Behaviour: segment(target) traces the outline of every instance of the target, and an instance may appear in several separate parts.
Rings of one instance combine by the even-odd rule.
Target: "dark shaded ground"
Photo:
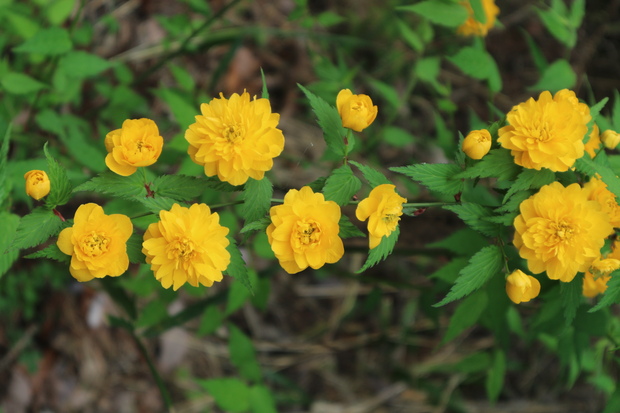
[[[453,215],[432,209],[419,217],[403,219],[401,239],[396,251],[404,258],[390,260],[358,278],[349,276],[362,264],[365,252],[351,252],[338,268],[339,276],[319,277],[310,271],[292,277],[279,270],[272,278],[270,299],[264,312],[247,305],[232,318],[253,338],[263,370],[279,374],[266,380],[278,396],[285,412],[342,413],[435,413],[453,411],[554,413],[602,411],[603,398],[591,385],[580,382],[571,390],[562,388],[562,373],[557,361],[539,346],[516,345],[511,356],[513,372],[508,374],[499,404],[491,405],[485,401],[483,377],[470,377],[457,373],[431,373],[434,366],[457,361],[493,346],[493,338],[477,327],[445,346],[438,346],[449,320],[445,315],[435,319],[420,310],[423,302],[436,302],[428,275],[449,258],[418,251],[427,243],[441,239],[462,225]],[[67,285],[66,290],[50,290],[38,297],[37,317],[27,322],[19,311],[5,316],[11,326],[21,328],[20,337],[9,337],[9,330],[0,326],[0,404],[4,412],[158,412],[164,408],[151,374],[132,337],[122,329],[108,326],[106,317],[120,312],[95,283]],[[213,85],[213,74],[231,50],[228,44],[217,45],[176,59],[195,76],[199,87],[214,95],[221,90],[225,95],[245,89],[255,94],[261,90],[259,67],[264,67],[275,111],[281,113],[289,156],[279,160],[273,174],[278,188],[296,187],[320,176],[321,134],[308,117],[296,83],[307,84],[316,80],[310,50],[317,45],[300,37],[273,35],[263,42],[248,37],[235,51],[226,70]],[[503,28],[490,32],[486,44],[499,65],[504,81],[504,92],[495,97],[495,104],[503,111],[532,95],[526,88],[538,79],[520,29],[529,32],[550,61],[560,57],[569,57],[579,76],[578,95],[587,99],[590,88],[597,100],[620,88],[620,31],[617,26],[620,1],[587,1],[587,20],[580,30],[580,40],[571,56],[565,56],[564,49],[548,34],[531,9],[532,2],[508,1],[500,5]],[[226,328],[204,338],[196,334],[196,320],[145,342],[172,395],[177,413],[214,411],[213,400],[193,379],[234,375],[228,357]],[[145,73],[163,54],[159,41],[166,35],[155,17],[175,14],[187,9],[182,2],[97,0],[86,4],[83,20],[95,28],[94,52],[105,57],[129,62],[137,73]],[[488,118],[486,87],[444,63],[441,79],[452,84],[458,130],[465,131],[467,110],[472,109],[483,119]],[[232,23],[301,31],[286,19],[293,6],[291,0],[245,2],[225,15]],[[401,165],[438,156],[425,145],[412,145],[399,150],[379,144],[376,155],[384,164]],[[428,122],[422,109],[431,102],[421,91],[404,111],[420,129],[411,131],[417,136],[434,136],[434,125]],[[359,8],[361,17],[381,3],[368,0],[361,3],[349,1],[330,6],[325,2],[311,2],[317,12],[333,7],[342,12]],[[148,95],[150,87],[170,81],[170,74],[162,68],[136,85],[137,90]],[[118,33],[109,33],[100,22],[101,16],[113,14],[120,23]],[[196,299],[181,291],[168,309],[176,312]],[[408,274],[415,289],[399,289],[400,274]],[[374,299],[380,301],[380,315],[362,310]],[[365,250],[364,239],[347,243],[347,251]],[[30,367],[24,361],[24,352],[34,350],[38,355]],[[155,100],[153,110],[163,116],[169,116],[167,107]],[[21,260],[15,269],[34,269],[36,263]],[[319,166],[302,168],[296,160],[301,158]],[[228,281],[209,290],[212,295],[230,285]],[[260,270],[274,264],[257,260],[253,265]],[[416,384],[407,386],[398,379],[407,376]],[[224,2],[212,1],[214,9]],[[377,45],[369,53],[378,54]]]

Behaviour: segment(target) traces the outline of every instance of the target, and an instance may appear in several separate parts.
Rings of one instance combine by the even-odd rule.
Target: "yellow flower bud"
[[[50,181],[45,171],[39,170],[32,170],[23,175],[26,181],[25,188],[27,194],[36,200],[39,200],[44,197],[48,195],[50,191]]]
[[[516,270],[506,278],[506,291],[511,301],[517,304],[523,302],[527,302],[536,297],[540,292],[540,282],[535,278],[524,273],[520,270]]]
[[[475,130],[470,132],[463,141],[462,145],[462,149],[465,154],[471,158],[476,160],[480,159],[488,153],[491,147],[492,141],[491,136],[488,130],[483,129],[481,130]]]
[[[375,119],[379,110],[376,105],[374,107],[370,97],[363,94],[355,95],[348,89],[344,89],[339,92],[337,98],[336,105],[344,127],[359,132],[368,127]]]
[[[601,134],[601,138],[606,148],[611,149],[615,149],[620,143],[620,134],[615,131],[611,130],[606,130]]]

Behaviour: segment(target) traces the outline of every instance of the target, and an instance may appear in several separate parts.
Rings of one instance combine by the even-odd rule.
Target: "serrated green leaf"
[[[11,50],[17,53],[34,53],[48,56],[52,56],[64,54],[72,49],[72,44],[69,32],[65,29],[58,27],[53,27],[39,30],[35,35]]]
[[[197,383],[206,389],[215,400],[216,404],[224,411],[230,413],[245,413],[250,407],[249,394],[249,388],[245,383],[238,379],[234,378],[216,378],[218,379],[201,380],[197,380]]]
[[[306,185],[309,186],[315,193],[319,192],[323,192],[322,191],[325,185],[327,178],[328,177],[319,177],[314,181]]]
[[[590,107],[590,114],[592,118],[590,122],[588,123],[589,127],[589,129],[588,136],[591,131],[592,126],[590,125],[593,124],[596,120],[596,119],[599,115],[601,110],[602,110],[609,100],[609,98],[605,97],[595,104]]]
[[[245,221],[248,223],[255,221],[264,217],[268,212],[271,206],[271,200],[273,193],[273,185],[267,177],[260,180],[256,180],[249,178],[245,185],[243,196],[244,203],[242,209],[241,214]]]
[[[591,160],[587,154],[585,156],[577,160],[574,167],[579,171],[591,177],[596,176],[596,174],[600,175],[602,181],[607,185],[607,189],[616,195],[616,197],[620,197],[620,180],[611,168],[600,165]]]
[[[518,175],[516,180],[513,185],[512,184],[504,197],[503,204],[512,196],[518,192],[527,190],[540,188],[555,181],[555,173],[548,169],[544,168],[539,171],[531,169],[525,169]]]
[[[100,193],[112,195],[127,199],[134,199],[135,197],[147,195],[145,185],[138,172],[126,177],[122,176],[110,171],[106,171],[94,177],[73,189],[73,192],[88,191],[92,191]]]
[[[151,212],[158,215],[162,211],[169,211],[175,203],[178,204],[178,202],[171,198],[160,196],[150,197],[146,197],[141,196],[133,199],[143,205]]]
[[[491,366],[488,372],[485,385],[487,394],[487,396],[491,402],[495,402],[498,398],[503,387],[506,370],[506,356],[503,350],[496,349],[493,358]]]
[[[448,195],[455,195],[463,190],[463,182],[459,179],[454,179],[461,171],[458,165],[452,164],[426,164],[421,164],[390,168],[391,171],[403,174],[427,187],[432,191]]]
[[[469,260],[469,264],[459,272],[459,276],[450,291],[445,298],[433,306],[437,307],[442,306],[448,303],[461,298],[477,290],[487,282],[491,277],[495,276],[500,272],[503,265],[503,256],[500,247],[494,245],[485,247],[479,251]]]
[[[510,197],[502,206],[495,209],[495,213],[508,213],[517,212],[517,216],[518,214],[520,205],[523,201],[527,199],[532,195],[532,191],[526,190],[517,192]]]
[[[35,209],[29,214],[21,218],[15,237],[10,249],[25,249],[39,245],[46,241],[52,236],[57,234],[63,225],[62,221],[51,210],[40,207]]]
[[[131,235],[126,244],[126,249],[130,262],[134,264],[142,264],[146,262],[145,256],[142,252],[142,247],[143,239],[142,235],[135,233]]]
[[[6,91],[12,94],[18,95],[32,93],[47,88],[47,85],[25,74],[11,72],[2,76],[0,83]]]
[[[463,202],[462,204],[452,205],[447,205],[442,208],[456,213],[459,217],[462,220],[470,227],[475,230],[480,232],[485,235],[493,237],[498,236],[500,231],[498,225],[496,224],[484,219],[489,218],[493,216],[491,209],[475,203]]]
[[[583,289],[583,275],[579,272],[571,282],[560,282],[560,296],[564,313],[564,317],[566,325],[571,325],[574,318],[581,303],[583,297],[582,293]]]
[[[331,175],[327,178],[323,191],[326,199],[331,200],[342,206],[348,204],[349,202],[361,187],[361,182],[353,173],[349,165],[344,165],[333,171]]]
[[[339,232],[338,236],[344,239],[354,237],[364,237],[366,236],[358,227],[353,224],[349,218],[345,215],[341,215],[339,223]]]
[[[72,186],[67,176],[66,170],[50,155],[47,149],[47,142],[44,146],[44,151],[48,165],[48,174],[50,181],[50,191],[45,200],[45,207],[52,209],[57,206],[66,204],[70,198],[72,190]]]
[[[276,404],[273,396],[267,387],[258,385],[250,387],[250,404],[252,413],[277,413]]]
[[[613,304],[620,303],[620,270],[617,270],[610,274],[611,276],[610,280],[607,283],[607,288],[604,293],[602,297],[595,307],[589,310],[589,312],[594,312],[609,306]]]
[[[379,245],[369,251],[369,255],[366,261],[360,270],[355,273],[361,273],[369,268],[386,259],[392,252],[395,246],[399,236],[400,228],[397,226],[395,230],[388,236],[383,236],[379,244]]]
[[[450,322],[441,343],[444,344],[450,341],[466,329],[474,325],[478,320],[486,308],[488,301],[487,293],[483,291],[478,291],[465,299],[464,299],[457,307],[454,313],[450,318]]]
[[[347,136],[347,131],[342,125],[342,121],[336,108],[327,103],[326,101],[312,93],[301,85],[297,85],[307,97],[314,112],[317,117],[319,125],[323,131],[328,150],[339,156],[345,156],[346,152],[346,147],[344,137]]]
[[[514,160],[509,150],[501,148],[493,149],[478,162],[476,162],[473,166],[454,176],[453,179],[466,178],[475,178],[496,177],[500,180],[514,180],[522,169],[514,163]]]
[[[31,259],[42,258],[46,258],[55,260],[64,263],[69,263],[71,259],[71,256],[64,254],[58,247],[56,243],[52,243],[43,249],[33,253],[25,256],[25,258]]]
[[[261,370],[256,358],[255,350],[251,340],[238,328],[234,324],[229,324],[228,328],[230,333],[229,340],[229,344],[230,360],[237,368],[241,377],[254,382],[260,382],[262,378]]]
[[[383,184],[393,184],[387,177],[380,172],[368,166],[359,163],[354,161],[349,161],[349,163],[355,165],[362,173],[364,177],[372,188],[376,187]]]
[[[111,63],[104,59],[96,55],[83,51],[73,51],[68,53],[60,59],[58,66],[68,77],[75,79],[82,79],[95,76],[111,67]]]
[[[243,284],[253,295],[253,289],[249,278],[248,271],[246,264],[238,248],[234,239],[229,236],[228,235],[228,239],[230,243],[227,249],[231,256],[231,261],[226,271],[227,274]]]
[[[2,224],[2,231],[0,231],[0,277],[2,277],[10,268],[19,256],[19,251],[15,249],[7,251],[15,237],[16,231],[19,225],[20,217],[14,214],[2,211],[4,212],[0,212],[0,221]]]
[[[468,17],[468,10],[462,5],[455,2],[436,0],[427,0],[411,5],[397,7],[397,10],[413,12],[427,19],[433,23],[449,27],[459,27]]]
[[[258,231],[265,231],[267,227],[271,224],[271,220],[270,217],[264,217],[257,220],[244,225],[240,232],[242,234],[249,232]]]
[[[153,182],[152,189],[155,193],[156,196],[161,196],[183,201],[189,201],[199,197],[208,186],[208,182],[204,179],[183,175],[163,175],[156,178]]]

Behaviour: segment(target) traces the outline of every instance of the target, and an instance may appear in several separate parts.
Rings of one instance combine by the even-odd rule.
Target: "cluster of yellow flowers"
[[[260,180],[273,165],[273,159],[284,150],[284,136],[278,126],[279,114],[272,113],[269,100],[253,98],[245,91],[242,95],[234,94],[228,100],[222,96],[202,105],[201,113],[184,134],[189,146],[188,153],[193,161],[202,166],[207,176],[217,176],[221,181],[236,185],[245,184],[249,178]],[[219,224],[219,216],[204,204],[194,204],[186,208],[175,203],[169,211],[160,210],[159,221],[150,225],[143,236],[142,251],[156,278],[164,287],[176,290],[185,284],[210,286],[222,278],[231,261],[231,255],[227,250],[229,229]],[[273,206],[270,210],[271,223],[266,230],[271,247],[284,270],[292,274],[310,267],[316,269],[327,263],[336,263],[344,254],[343,242],[339,235],[340,206],[306,186],[298,190],[292,189],[286,194],[282,205]],[[129,263],[126,244],[133,231],[131,220],[123,214],[106,215],[101,206],[89,203],[77,207],[73,226],[60,232],[57,244],[60,250],[71,257],[70,274],[79,281],[121,275],[128,269]],[[132,175],[138,168],[155,164],[162,152],[163,140],[154,121],[147,119],[130,119],[123,122],[122,127],[107,134],[105,144],[108,154],[105,161],[110,170],[122,176]],[[402,205],[406,200],[397,194],[394,185],[380,185],[372,190],[368,198],[359,203],[356,214],[361,221],[368,219],[370,249],[379,245],[382,238],[390,235],[396,228],[402,214]],[[360,132],[370,125],[379,111],[368,95],[356,95],[344,88],[337,96],[336,105],[344,127]],[[50,193],[50,181],[45,171],[29,171],[25,176],[27,194],[38,200]]]

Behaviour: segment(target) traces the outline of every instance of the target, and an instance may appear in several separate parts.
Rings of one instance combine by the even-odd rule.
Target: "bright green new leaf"
[[[427,187],[432,191],[448,195],[455,195],[463,190],[463,183],[461,179],[454,179],[461,171],[458,165],[452,164],[428,164],[424,163],[400,167],[394,167],[389,170],[403,174]]]
[[[197,380],[198,384],[205,388],[214,399],[217,405],[224,411],[230,413],[243,413],[250,409],[249,391],[249,387],[241,380],[234,378],[216,378],[218,379],[201,380]]]
[[[241,330],[231,323],[228,327],[230,335],[229,340],[229,349],[231,362],[236,366],[239,371],[241,377],[254,382],[260,382],[262,378],[261,370],[256,358],[255,350],[252,342]]]
[[[64,22],[70,15],[74,8],[76,0],[55,0],[48,6],[45,12],[45,15],[50,23],[55,26],[57,26]]]
[[[572,28],[576,29],[580,27],[582,23],[583,19],[585,15],[585,10],[586,0],[574,0],[571,6],[569,16],[569,24]]]
[[[483,2],[482,0],[469,0],[469,2],[474,12],[474,17],[478,22],[483,23],[483,24],[487,22],[487,19],[484,7]]]
[[[500,229],[497,224],[490,222],[484,219],[493,216],[491,209],[475,203],[465,202],[455,205],[447,205],[442,208],[456,213],[459,217],[462,220],[470,227],[475,230],[480,232],[485,235],[492,237],[500,235]]]
[[[47,88],[47,85],[25,74],[21,73],[10,72],[2,76],[0,83],[7,92],[18,95],[32,93]]]
[[[369,251],[369,255],[366,261],[360,270],[357,271],[358,274],[363,272],[369,268],[386,259],[392,252],[395,246],[399,236],[400,231],[399,227],[395,227],[397,228],[388,236],[383,236],[379,245]]]
[[[298,84],[298,86],[307,97],[314,112],[317,117],[319,125],[323,131],[325,141],[329,150],[338,156],[344,156],[346,152],[345,142],[344,138],[347,134],[347,130],[342,125],[342,121],[336,108],[327,103],[326,101],[312,93],[303,86]]]
[[[250,388],[250,397],[251,413],[277,413],[275,400],[268,388],[264,386],[257,385]]]
[[[339,232],[338,236],[344,239],[354,237],[365,237],[365,234],[356,226],[355,226],[347,216],[343,214],[340,218],[339,225]]]
[[[245,185],[243,196],[244,203],[241,212],[241,214],[247,224],[265,217],[271,206],[271,200],[273,193],[273,185],[267,177],[260,180],[254,180],[253,178],[249,178]]]
[[[333,171],[326,181],[323,191],[326,200],[331,200],[342,206],[348,204],[348,203],[361,187],[361,182],[353,173],[349,165],[344,165]]]
[[[397,10],[408,11],[413,12],[427,19],[433,23],[449,27],[457,27],[463,23],[468,17],[468,12],[466,8],[457,2],[444,1],[440,0],[427,0],[416,4],[397,7]]]
[[[231,254],[231,261],[226,271],[228,275],[236,279],[240,282],[253,294],[253,289],[251,283],[249,279],[247,266],[233,238],[229,235],[227,237],[230,243],[226,250]]]
[[[95,76],[111,67],[112,64],[106,60],[96,55],[83,51],[73,51],[68,53],[59,60],[59,68],[69,77],[75,79],[82,79]]]
[[[63,222],[51,210],[40,207],[35,209],[29,214],[21,218],[15,237],[11,245],[11,249],[25,249],[39,245],[46,241],[52,236],[56,235],[63,226]]]
[[[544,10],[536,8],[537,13],[545,26],[554,37],[570,49],[572,49],[576,42],[576,31],[569,26],[569,20],[553,9],[548,10]]]
[[[467,75],[483,81],[489,77],[491,65],[494,63],[493,59],[484,49],[476,47],[465,47],[460,49],[454,56],[448,57],[449,61],[458,67]]]
[[[387,177],[377,170],[365,165],[359,163],[354,161],[349,161],[349,163],[357,167],[362,173],[364,177],[372,188],[376,187],[383,184],[389,184],[394,185]]]
[[[47,142],[44,146],[44,152],[47,159],[48,167],[48,171],[47,171],[50,181],[50,192],[45,199],[45,207],[52,209],[59,205],[64,205],[69,201],[72,190],[72,186],[67,176],[67,172],[50,154],[47,149]]]
[[[553,94],[560,90],[573,88],[576,83],[577,78],[576,74],[568,61],[564,59],[559,59],[547,67],[541,76],[541,77],[537,83],[529,88],[531,90],[548,90]]]
[[[2,277],[9,269],[19,256],[19,251],[16,249],[8,250],[15,236],[20,221],[20,217],[14,214],[2,211],[0,214],[0,220],[3,229],[0,233],[0,277]]]
[[[442,340],[442,344],[445,344],[457,336],[466,329],[474,325],[478,320],[487,306],[488,298],[485,291],[478,291],[465,299],[459,304],[451,318],[446,332]]]
[[[459,276],[450,291],[445,298],[435,305],[435,307],[443,306],[448,303],[461,298],[477,290],[487,282],[490,278],[499,274],[503,265],[503,255],[499,246],[494,245],[485,247],[476,253],[470,260],[468,265],[460,271]]]
[[[569,326],[575,317],[578,308],[583,298],[582,292],[583,282],[583,275],[579,272],[571,282],[560,282],[560,295],[562,306],[564,309],[564,317],[566,325]]]
[[[18,53],[34,53],[48,56],[52,56],[64,54],[72,49],[72,44],[69,32],[65,29],[58,27],[53,27],[39,30],[35,35],[18,46],[13,48],[12,51]]]

